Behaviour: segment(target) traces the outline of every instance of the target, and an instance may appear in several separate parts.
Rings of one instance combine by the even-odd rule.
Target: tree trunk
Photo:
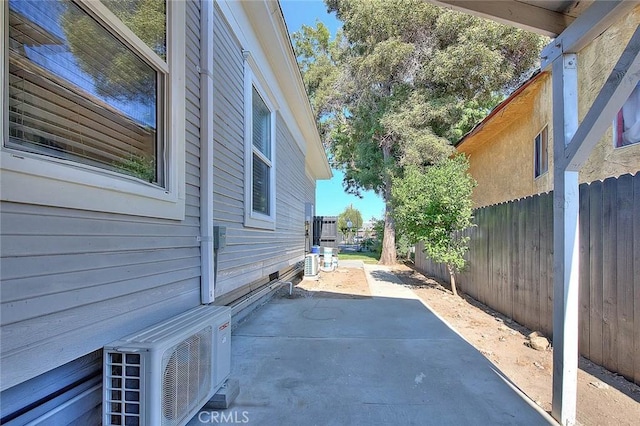
[[[387,174],[384,181],[385,216],[384,232],[383,239],[381,256],[378,264],[387,265],[395,265],[397,260],[395,234],[395,222],[392,215],[391,196],[391,177]],[[386,163],[391,157],[391,148],[385,145],[383,148],[383,157]]]
[[[378,264],[387,265],[396,265],[396,255],[395,232],[395,223],[391,214],[390,202],[387,200],[385,211],[385,222],[381,256]]]
[[[454,296],[458,296],[455,280],[455,276],[453,268],[451,266],[447,265],[448,270],[450,275],[450,278],[451,288]]]

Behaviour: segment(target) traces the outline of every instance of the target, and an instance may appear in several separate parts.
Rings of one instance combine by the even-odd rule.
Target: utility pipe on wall
[[[214,259],[213,222],[213,175],[212,171],[213,161],[213,77],[212,73],[213,65],[213,31],[214,9],[213,0],[201,0],[201,23],[200,46],[201,61],[199,70],[200,74],[200,193],[201,283],[201,303],[206,304],[213,302],[215,297],[214,289],[215,285]]]

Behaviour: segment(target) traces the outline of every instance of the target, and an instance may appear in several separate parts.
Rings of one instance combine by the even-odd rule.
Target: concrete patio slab
[[[490,362],[423,305],[388,269],[366,264],[365,269],[373,297],[351,298],[276,298],[257,311],[234,332],[232,343],[232,377],[240,381],[240,395],[229,409],[217,412],[203,411],[188,425],[231,423],[263,425],[391,425],[409,424],[458,425],[464,424],[485,425],[533,425],[552,424],[553,420],[520,394]]]

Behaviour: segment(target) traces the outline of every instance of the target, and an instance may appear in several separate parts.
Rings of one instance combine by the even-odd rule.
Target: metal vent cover
[[[212,327],[206,328],[186,339],[172,349],[165,352],[163,356],[162,395],[161,407],[162,413],[162,426],[174,426],[180,424],[196,405],[207,393],[211,387],[212,367],[211,363]]]
[[[107,375],[107,392],[108,398],[105,402],[105,408],[110,420],[110,425],[141,425],[141,396],[142,390],[141,385],[142,367],[140,354],[134,353],[129,353],[109,352],[107,355],[107,362],[105,374]]]

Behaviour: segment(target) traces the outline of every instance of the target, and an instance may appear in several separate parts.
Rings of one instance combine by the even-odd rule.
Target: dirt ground
[[[491,361],[514,383],[537,404],[547,411],[551,411],[552,368],[552,349],[540,351],[527,346],[527,337],[532,331],[518,324],[469,297],[454,297],[448,288],[404,265],[397,265],[394,271],[402,281],[414,291],[426,304]],[[578,378],[578,396],[577,419],[579,425],[640,425],[640,387],[590,362],[581,357]],[[333,273],[321,273],[317,281],[303,280],[295,288],[294,297],[351,297],[356,298],[371,297],[363,269],[340,268]]]

